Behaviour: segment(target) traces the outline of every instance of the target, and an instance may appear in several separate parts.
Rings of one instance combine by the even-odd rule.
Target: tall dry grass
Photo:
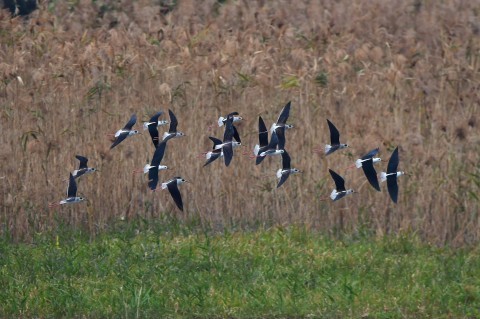
[[[479,200],[480,171],[479,167],[480,35],[480,3],[471,1],[320,1],[228,1],[222,5],[215,1],[179,1],[169,14],[154,1],[121,1],[113,3],[106,1],[50,2],[26,19],[12,19],[3,11],[0,18],[0,160],[1,232],[17,239],[28,239],[36,233],[65,224],[98,232],[117,220],[139,216],[153,220],[167,213],[182,218],[197,216],[214,226],[263,223],[305,223],[323,231],[375,231],[379,234],[413,230],[431,242],[459,245],[478,241],[480,235]],[[222,129],[207,129],[220,115],[237,110],[246,120],[237,127],[250,150],[256,142],[257,118],[261,114],[269,126],[286,102],[292,100],[291,122],[297,127],[287,132],[287,146],[293,165],[306,173],[293,176],[277,191],[274,172],[280,165],[279,158],[266,159],[259,167],[239,152],[228,169],[219,161],[205,168],[195,155],[210,148],[209,135],[222,137]],[[193,183],[181,186],[186,212],[178,212],[166,191],[151,194],[144,178],[132,175],[132,169],[142,167],[154,153],[148,134],[130,138],[111,151],[105,135],[122,127],[133,112],[146,121],[156,110],[174,110],[187,137],[170,141],[163,162],[175,171],[160,174],[163,180],[179,174]],[[376,167],[384,170],[391,151],[400,146],[400,167],[413,175],[400,179],[399,204],[392,204],[385,189],[379,194],[366,183],[361,170],[343,171],[359,155],[378,145],[384,162]],[[46,203],[63,198],[67,173],[77,167],[76,154],[85,155],[101,171],[79,181],[79,190],[90,202],[49,211]],[[326,118],[333,120],[352,149],[324,158],[311,150],[329,141]],[[320,201],[333,189],[328,167],[346,175],[346,183],[360,192],[335,203]]]

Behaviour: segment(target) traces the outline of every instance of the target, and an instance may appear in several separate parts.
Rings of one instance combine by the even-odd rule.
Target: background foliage
[[[45,1],[30,17],[10,19],[8,11],[0,12],[0,161],[0,224],[2,234],[15,239],[31,239],[36,232],[55,229],[59,224],[82,228],[94,234],[118,220],[136,218],[155,219],[164,214],[176,214],[181,218],[196,218],[219,230],[226,225],[245,226],[299,223],[331,233],[368,231],[380,234],[412,230],[430,242],[461,244],[479,241],[480,138],[478,124],[480,93],[480,3],[473,1],[292,1],[114,1]],[[259,114],[270,124],[288,100],[292,101],[291,121],[297,128],[288,132],[286,148],[292,156],[292,164],[306,173],[293,177],[280,189],[276,190],[274,172],[281,165],[278,158],[266,160],[259,168],[239,152],[229,169],[218,162],[204,169],[196,154],[211,148],[208,135],[221,136],[222,130],[210,127],[219,116],[237,110],[246,119],[238,128],[249,151],[256,142],[257,119]],[[110,152],[106,135],[122,127],[133,112],[146,121],[154,111],[173,109],[187,137],[170,142],[164,162],[175,170],[161,175],[165,180],[177,174],[193,182],[181,188],[187,210],[182,215],[175,209],[167,192],[150,193],[143,178],[132,175],[131,170],[142,167],[154,153],[148,135],[132,137]],[[400,168],[414,175],[400,180],[399,205],[392,204],[385,190],[380,194],[371,189],[359,170],[344,172],[354,159],[374,147],[381,147],[382,162],[377,169],[385,169],[389,154],[398,144],[400,148]],[[100,172],[79,181],[79,191],[89,199],[88,203],[49,211],[46,203],[63,198],[67,173],[77,167],[76,154],[85,155]],[[311,151],[329,141],[326,118],[333,120],[351,149],[326,158]],[[327,168],[339,171],[359,193],[334,204],[319,200],[329,195],[333,186]]]

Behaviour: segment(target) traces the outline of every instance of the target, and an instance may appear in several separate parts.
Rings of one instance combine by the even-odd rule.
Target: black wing
[[[77,179],[84,175],[85,174],[87,170],[85,169],[79,169],[74,177],[76,179]]]
[[[378,154],[379,150],[379,148],[377,148],[372,150],[362,157],[360,158],[363,160],[369,159],[374,157],[374,156]]]
[[[279,141],[276,132],[273,132],[271,137],[270,142],[268,145],[268,149],[276,149]]]
[[[67,198],[70,197],[76,197],[77,191],[77,185],[74,178],[72,174],[70,173],[68,186],[67,187]]]
[[[387,178],[387,187],[389,194],[391,198],[394,203],[397,203],[398,195],[398,189],[397,178],[396,174],[394,175],[388,175]]]
[[[278,188],[282,185],[283,185],[288,178],[290,174],[288,171],[287,173],[283,174],[282,175],[278,184],[277,183],[277,188]]]
[[[241,143],[241,140],[238,132],[236,127],[232,124],[233,130],[233,137],[237,142]]]
[[[178,120],[177,119],[174,113],[169,109],[170,124],[169,129],[169,133],[176,133],[177,131]]]
[[[280,150],[285,148],[286,139],[285,136],[285,130],[286,130],[284,126],[276,128],[275,133],[277,135],[278,141],[278,149],[280,149]]]
[[[224,149],[223,150],[225,165],[228,167],[233,157],[233,148],[232,143],[228,143],[224,145],[222,149]]]
[[[163,114],[163,111],[158,111],[160,112],[154,113],[156,114],[152,116],[149,121],[150,123],[154,123],[156,124],[151,124],[149,125],[153,125],[157,126],[158,125],[158,121],[159,117]]]
[[[337,201],[346,196],[346,192],[342,192],[342,193],[337,194],[336,198],[334,199],[333,200],[333,201]]]
[[[239,113],[235,111],[236,112],[232,112],[227,115],[227,119],[231,117],[233,120],[233,116],[238,116],[239,114]]]
[[[345,183],[343,178],[335,172],[333,170],[329,169],[330,174],[335,183],[337,192],[345,191]]]
[[[204,165],[203,165],[204,167],[208,165],[220,157],[221,153],[222,152],[216,152],[212,153],[210,157]]]
[[[233,122],[233,117],[228,117],[225,124],[225,130],[224,134],[223,143],[227,143],[232,141],[234,133]]]
[[[209,138],[214,144],[213,149],[215,149],[215,146],[222,144],[222,141],[220,139],[213,137],[209,137]]]
[[[158,118],[164,113],[161,111],[159,112],[158,112],[150,118],[149,122],[148,129],[150,135],[153,143],[156,148],[159,143],[159,135],[157,127],[158,125]]]
[[[174,182],[166,184],[170,193],[178,208],[182,211],[183,211],[183,204],[181,195],[177,184],[175,179]]]
[[[334,124],[327,119],[327,122],[329,127],[330,135],[331,145],[336,145],[340,144],[340,135],[338,130],[334,125]]]
[[[155,190],[157,188],[158,180],[158,166],[157,166],[150,168],[148,172],[148,176],[149,180],[148,181],[148,185],[151,190]]]
[[[166,142],[164,141],[157,145],[157,147],[152,158],[151,165],[152,166],[158,167],[159,166],[162,159],[163,159],[166,147]]]
[[[284,107],[281,112],[278,118],[277,123],[278,124],[285,124],[288,119],[291,105],[291,104],[290,100]]]
[[[261,157],[263,156],[257,156],[256,159],[256,165],[259,165],[266,157],[267,156]],[[258,152],[260,153],[263,151]]]
[[[377,174],[373,165],[373,161],[374,160],[370,159],[365,161],[362,164],[362,168],[367,179],[372,186],[374,188],[378,191],[380,191],[380,188],[377,176]]]
[[[393,152],[389,160],[387,168],[387,173],[396,173],[397,171],[398,166],[399,162],[398,147],[397,147]]]
[[[117,137],[113,143],[110,148],[111,149],[118,145],[119,144],[124,140],[126,139],[126,138],[129,134],[128,132],[124,132],[122,133]]]
[[[259,116],[259,121],[258,125],[259,129],[259,143],[260,147],[263,147],[268,145],[268,131],[264,122],[261,116]]]
[[[290,165],[291,159],[289,155],[285,149],[284,152],[281,154],[282,158],[282,169],[286,170],[291,168],[291,163]]]
[[[151,124],[153,125],[148,125],[148,130],[151,137],[152,142],[156,148],[159,143],[159,134],[156,123],[155,125]]]
[[[136,115],[134,114],[133,114],[130,119],[124,127],[125,130],[131,130],[134,124],[136,123],[137,119]]]
[[[80,161],[79,165],[79,169],[81,169],[88,168],[87,164],[88,160],[86,157],[78,155],[74,156]]]

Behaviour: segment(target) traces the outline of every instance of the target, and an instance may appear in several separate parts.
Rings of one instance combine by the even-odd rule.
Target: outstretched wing
[[[277,183],[277,188],[278,188],[285,183],[285,182],[288,178],[290,174],[288,171],[287,173],[283,174],[282,175],[278,184]]]
[[[331,145],[336,145],[340,144],[340,135],[338,130],[334,125],[332,122],[327,119],[328,127],[329,125],[330,137]]]
[[[222,144],[222,141],[220,139],[213,137],[210,136],[209,138],[214,144],[213,149],[215,149],[215,146]]]
[[[274,132],[278,139],[278,149],[284,149],[286,141],[285,134],[285,126],[281,126],[283,127],[277,127],[275,131]]]
[[[225,126],[225,130],[224,134],[223,143],[231,142],[233,138],[234,133],[233,122],[233,117],[231,117],[229,116],[226,121]]]
[[[276,149],[277,146],[279,141],[278,137],[275,131],[274,133],[273,131],[270,142],[268,145],[268,149]]]
[[[160,111],[156,113],[150,118],[149,122],[152,123],[156,123],[153,125],[157,126],[158,124],[158,120],[160,116],[165,112],[162,111]]]
[[[362,164],[362,168],[367,179],[372,186],[374,188],[378,191],[381,191],[380,188],[377,176],[377,174],[373,165],[373,161],[374,160],[370,159],[369,160],[365,160]]]
[[[67,197],[76,197],[77,191],[77,185],[74,178],[72,174],[70,172],[69,178],[69,182],[67,188],[67,194],[66,192]]]
[[[183,211],[183,204],[181,195],[176,182],[172,183],[168,183],[167,187],[170,193],[178,208],[182,211]]]
[[[158,167],[159,166],[162,159],[163,159],[166,147],[166,141],[163,141],[157,146],[153,156],[152,158],[151,165],[152,166]]]
[[[118,145],[119,144],[124,140],[126,139],[126,137],[130,134],[127,132],[123,132],[118,135],[113,143],[110,148],[111,149]]]
[[[285,149],[284,152],[281,154],[282,158],[282,169],[285,170],[286,170],[291,168],[291,163],[290,165],[291,159],[289,155]]]
[[[134,114],[133,114],[130,119],[124,127],[125,130],[131,130],[134,124],[136,123],[137,119],[136,115]]]
[[[288,119],[291,105],[291,104],[290,100],[284,107],[281,112],[279,116],[277,121],[277,125],[280,124],[285,124]]]
[[[151,125],[148,125],[148,130],[151,137],[152,142],[156,148],[159,142],[159,134],[156,123]]]
[[[233,130],[233,137],[237,142],[241,143],[241,141],[237,128],[233,125],[232,124]]]
[[[388,175],[387,178],[387,187],[389,194],[391,198],[394,203],[397,203],[398,197],[398,189],[397,176],[395,175]]]
[[[79,165],[79,169],[81,169],[88,168],[87,164],[88,160],[86,157],[78,155],[74,156],[80,161]]]
[[[220,157],[221,153],[222,152],[216,152],[212,153],[210,157],[204,165],[203,165],[204,167],[208,165]]]
[[[233,157],[233,148],[232,143],[228,143],[224,145],[222,149],[223,151],[225,164],[228,168]]]
[[[259,131],[259,146],[262,147],[266,146],[269,144],[268,141],[268,131],[264,122],[261,116],[259,116],[259,121],[258,125]]]
[[[377,148],[372,150],[362,157],[360,158],[363,160],[369,159],[374,157],[374,156],[378,154],[379,150],[379,148]]]
[[[170,124],[169,129],[169,133],[176,133],[177,131],[178,120],[177,119],[174,113],[169,109]]]
[[[330,169],[329,170],[330,174],[335,183],[337,192],[345,191],[345,183],[343,178],[334,171]]]
[[[157,188],[158,180],[158,166],[153,166],[155,167],[150,168],[148,172],[148,176],[149,180],[148,181],[148,185],[151,190],[155,190]]]
[[[239,114],[239,113],[235,111],[236,112],[232,112],[227,115],[227,118],[232,117],[233,119],[233,116],[238,116]]]
[[[158,128],[157,130],[159,116],[160,116],[164,113],[161,111],[159,112],[158,112],[150,118],[149,123],[151,123],[152,124],[148,125],[148,130],[151,137],[152,142],[156,148],[159,143],[159,137]]]
[[[256,159],[256,165],[258,165],[266,158],[265,156],[261,157],[263,156],[257,156]]]
[[[388,174],[392,173],[396,173],[397,171],[398,166],[399,162],[398,147],[393,151],[393,152],[389,160],[387,168],[387,172]]]

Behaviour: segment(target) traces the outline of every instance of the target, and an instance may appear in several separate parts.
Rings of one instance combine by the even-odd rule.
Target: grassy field
[[[192,317],[455,318],[478,318],[480,306],[480,129],[480,1],[383,0],[321,1],[234,1],[74,0],[70,1],[40,1],[40,8],[26,18],[11,18],[7,11],[0,11],[0,288],[0,317]],[[228,169],[219,161],[205,168],[198,154],[211,148],[208,136],[222,137],[223,129],[211,128],[218,117],[237,110],[245,120],[237,126],[247,153],[258,141],[257,122],[260,114],[269,127],[287,101],[293,102],[286,147],[294,165],[305,173],[290,177],[281,189],[275,189],[279,158],[267,159],[259,167],[239,151]],[[144,122],[157,111],[171,108],[177,116],[185,138],[170,141],[163,162],[174,170],[160,173],[162,181],[179,175],[192,182],[181,187],[185,210],[179,213],[166,191],[150,192],[145,178],[131,174],[150,160],[154,150],[147,134],[132,137],[111,151],[107,135],[122,127],[134,112]],[[400,169],[412,174],[401,178],[399,204],[392,204],[384,187],[380,193],[371,189],[360,170],[345,170],[357,157],[378,146],[383,161],[375,167],[383,171],[391,152],[398,145],[400,152]],[[88,202],[50,210],[47,203],[63,198],[68,173],[77,167],[76,154],[87,156],[99,171],[78,181],[79,192]],[[350,148],[326,157],[312,152],[330,141],[326,118],[335,123]],[[359,192],[338,202],[323,201],[335,187],[327,171],[330,167],[345,176],[347,185]]]
[[[254,231],[214,233],[195,227],[180,226],[171,222],[167,226],[120,223],[112,226],[112,230],[94,239],[83,233],[59,232],[55,235],[37,235],[31,245],[0,242],[0,317],[58,317],[146,318],[151,317],[250,318],[478,318],[480,314],[480,255],[478,249],[462,249],[438,248],[421,243],[416,236],[360,237],[345,237],[333,240],[303,227],[279,227]]]

